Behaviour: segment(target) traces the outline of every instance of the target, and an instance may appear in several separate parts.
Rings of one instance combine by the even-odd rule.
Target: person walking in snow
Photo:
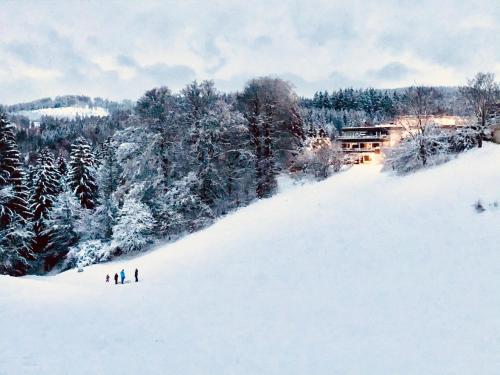
[[[125,278],[125,273],[123,268],[120,273],[121,281],[122,284],[124,284]]]
[[[135,282],[138,282],[138,270],[136,267],[134,275],[135,277]]]
[[[108,273],[106,276],[106,283],[109,283],[110,277]]]
[[[115,273],[114,277],[115,283],[116,284],[118,284],[118,273]]]

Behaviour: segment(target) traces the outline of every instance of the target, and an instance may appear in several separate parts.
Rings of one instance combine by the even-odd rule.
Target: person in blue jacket
[[[121,281],[122,284],[124,284],[125,278],[125,273],[123,268],[120,273]]]

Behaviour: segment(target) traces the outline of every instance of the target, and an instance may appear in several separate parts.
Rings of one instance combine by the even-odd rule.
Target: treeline
[[[341,90],[345,99],[344,107],[324,107],[319,104],[319,94],[309,102],[299,99],[288,82],[268,77],[250,80],[241,92],[233,94],[220,93],[210,81],[192,83],[176,94],[166,87],[155,88],[146,92],[132,110],[115,111],[109,117],[66,120],[43,117],[38,128],[14,125],[4,113],[0,113],[0,274],[21,275],[28,273],[40,274],[101,262],[122,254],[142,251],[158,241],[172,240],[205,227],[221,216],[255,200],[270,197],[277,191],[277,174],[292,171],[294,176],[311,175],[321,180],[340,170],[344,162],[344,155],[335,140],[339,129],[347,124],[359,126],[380,116],[394,116],[392,109],[398,101],[398,113],[411,114],[420,124],[387,156],[386,168],[404,173],[441,162],[453,154],[482,144],[483,139],[487,139],[491,104],[497,103],[499,90],[492,75],[479,75],[460,91],[467,111],[478,119],[459,132],[445,134],[428,122],[431,114],[441,110],[443,93],[434,88],[414,87],[396,95],[369,90]],[[354,97],[372,102],[357,110],[347,108]],[[338,95],[328,94],[328,103],[337,103]]]
[[[48,116],[43,116],[35,128],[32,122],[25,118],[20,116],[9,116],[10,121],[18,125],[16,133],[16,140],[21,152],[30,156],[37,153],[41,149],[46,147],[49,148],[56,154],[62,153],[66,155],[69,153],[71,144],[79,137],[83,137],[87,140],[94,146],[102,143],[117,131],[125,126],[132,112],[130,111],[117,110],[112,112],[109,116],[76,117],[75,119],[59,118]]]
[[[303,97],[300,104],[311,113],[316,112],[322,112],[324,116],[331,118],[331,123],[339,130],[343,127],[369,125],[393,121],[396,116],[411,114],[407,111],[408,103],[407,88],[386,90],[370,89],[358,89],[348,88],[331,91],[320,91],[315,93],[312,99]],[[469,113],[466,103],[458,88],[448,87],[426,87],[433,90],[433,115],[465,115]]]
[[[177,95],[165,87],[149,90],[137,103],[134,112],[113,121],[105,120],[105,136],[95,135],[101,128],[96,119],[72,121],[49,119],[42,121],[38,150],[20,154],[14,128],[3,114],[0,118],[0,219],[0,273],[19,275],[27,273],[43,273],[103,261],[124,253],[137,252],[160,240],[171,240],[209,225],[217,218],[254,200],[271,196],[277,190],[277,174],[293,168],[297,173],[311,173],[321,179],[338,170],[338,164],[334,165],[336,153],[333,145],[325,134],[308,135],[305,131],[298,100],[290,85],[279,79],[261,78],[250,81],[241,93],[229,95],[218,92],[211,82],[191,83]],[[31,141],[21,140],[24,145]]]
[[[75,106],[102,107],[110,110],[108,111],[121,110],[127,110],[132,109],[134,105],[132,101],[126,100],[119,102],[112,101],[98,97],[93,98],[82,95],[65,95],[63,96],[58,96],[53,99],[49,97],[36,100],[29,102],[4,106],[3,110],[7,112],[16,112],[25,110],[26,111],[48,108],[55,108]]]
[[[396,91],[390,94],[386,91],[371,89],[358,89],[349,88],[330,92],[326,91],[320,91],[314,94],[313,98],[308,100],[304,99],[303,103],[308,107],[323,108],[339,111],[363,111],[372,116],[380,115],[386,117],[392,117],[396,115],[398,106],[400,102],[400,97]]]

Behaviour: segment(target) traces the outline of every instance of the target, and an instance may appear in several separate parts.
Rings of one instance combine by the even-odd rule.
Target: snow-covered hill
[[[472,151],[447,164],[403,178],[380,173],[379,167],[355,167],[323,182],[298,187],[238,211],[205,230],[136,258],[86,268],[82,274],[73,270],[53,277],[0,278],[0,374],[229,374],[371,374],[439,375],[446,374],[498,374],[500,367],[500,210],[493,203],[500,200],[500,147],[488,144],[484,149]],[[130,278],[138,266],[141,282],[116,286],[104,283],[104,278],[124,268]],[[472,206],[480,198],[487,211],[478,214]]]
[[[57,118],[61,118],[74,119],[77,117],[87,117],[96,116],[101,117],[108,116],[109,114],[108,110],[102,107],[74,106],[68,106],[70,107],[46,108],[39,109],[33,110],[25,110],[16,112],[16,114],[22,115],[28,117],[32,121],[39,121],[42,116],[49,116]]]

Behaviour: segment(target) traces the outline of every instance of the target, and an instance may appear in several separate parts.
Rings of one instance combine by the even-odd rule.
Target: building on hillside
[[[404,129],[396,125],[379,125],[375,126],[349,127],[343,128],[340,135],[336,140],[341,146],[342,150],[346,153],[350,162],[355,164],[376,162],[381,160],[382,154],[382,149],[393,147],[396,143],[400,141]]]
[[[347,154],[349,162],[357,164],[363,164],[381,161],[383,156],[383,150],[393,147],[406,135],[417,130],[419,125],[418,119],[414,116],[400,116],[390,123],[370,126],[350,127],[342,128],[340,136],[336,139],[343,151]],[[432,124],[446,130],[453,131],[460,127],[465,126],[471,121],[468,118],[459,116],[431,116],[425,119],[426,124]]]

